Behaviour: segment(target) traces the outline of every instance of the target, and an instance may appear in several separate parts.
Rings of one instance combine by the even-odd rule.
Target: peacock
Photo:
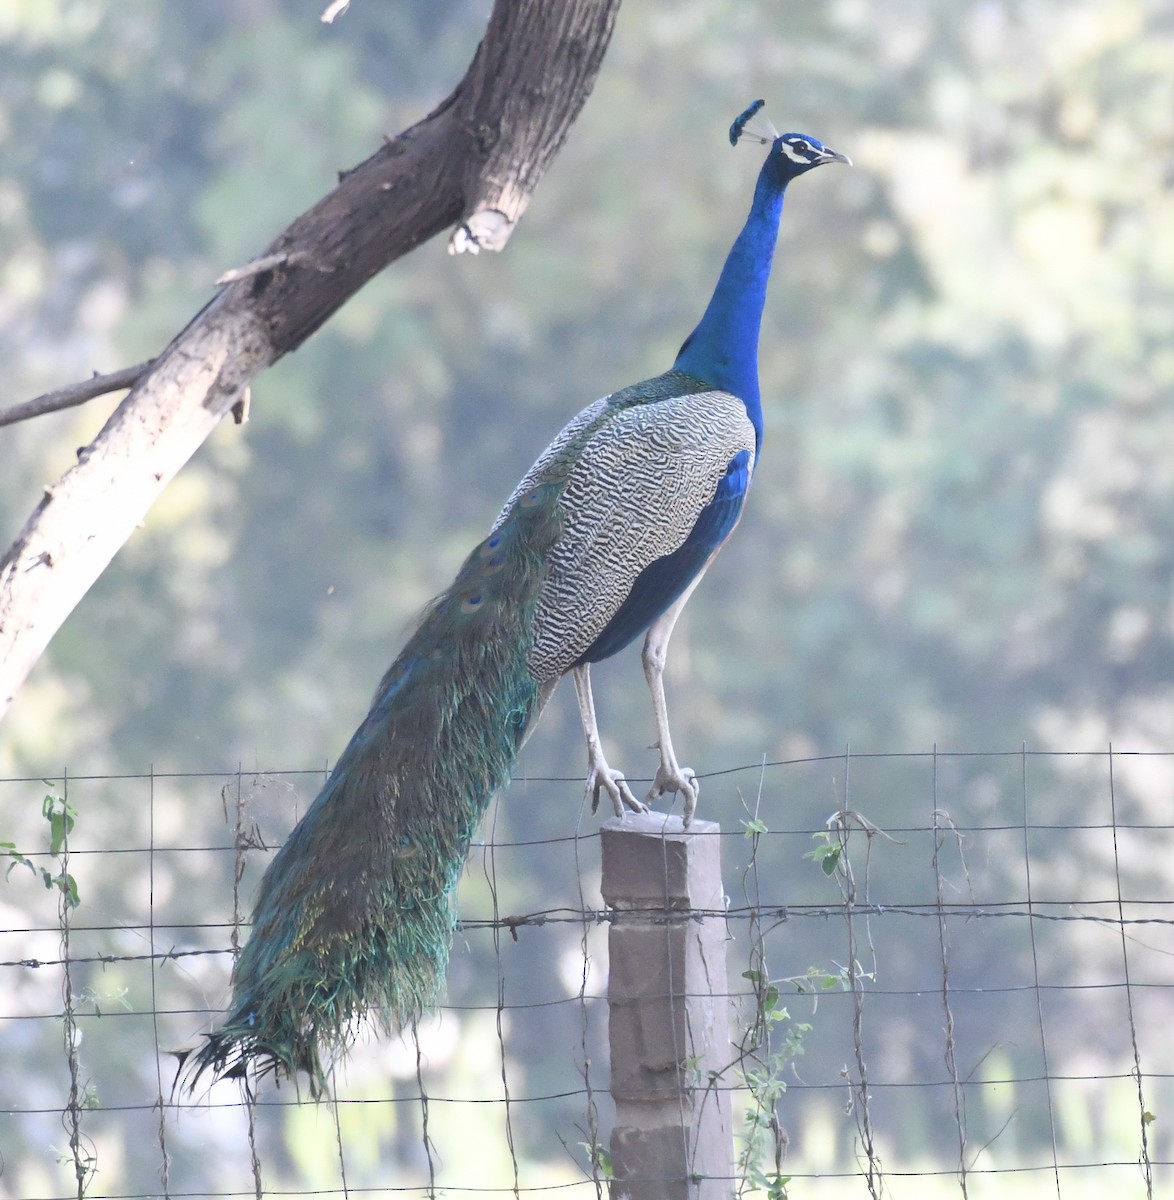
[[[757,359],[761,319],[786,187],[797,177],[823,164],[851,161],[810,136],[775,132],[755,102],[733,122],[729,139],[769,145],[747,220],[732,246],[709,304],[668,371],[599,399],[571,419],[522,478],[485,537],[468,556],[450,588],[434,600],[376,690],[372,705],[313,803],[273,860],[261,880],[249,938],[234,968],[231,1013],[182,1068],[193,1085],[202,1073],[246,1080],[269,1071],[291,1077],[304,1070],[316,1095],[326,1082],[322,1054],[345,1047],[358,1019],[371,1014],[386,1031],[400,1030],[436,1003],[443,986],[455,917],[452,897],[476,829],[493,795],[508,782],[515,759],[562,675],[572,675],[587,743],[587,790],[596,806],[605,792],[618,817],[680,792],[687,825],[698,802],[697,776],[677,761],[669,729],[663,680],[668,641],[684,605],[739,520],[761,449],[763,426]],[[592,696],[590,668],[640,637],[656,729],[660,763],[645,801],[604,757]]]

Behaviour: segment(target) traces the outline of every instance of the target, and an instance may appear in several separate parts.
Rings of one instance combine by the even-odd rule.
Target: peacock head
[[[852,165],[849,157],[826,146],[814,137],[798,133],[779,134],[761,111],[765,102],[757,100],[732,122],[729,135],[732,146],[743,140],[770,146],[766,167],[781,185],[818,166],[833,162]]]

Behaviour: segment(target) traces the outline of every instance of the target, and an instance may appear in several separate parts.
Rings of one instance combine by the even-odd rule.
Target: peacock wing
[[[610,654],[643,631],[665,610],[704,566],[734,524],[750,473],[756,435],[741,399],[727,392],[708,390],[663,398],[613,411],[580,446],[558,497],[561,532],[553,546],[536,608],[530,666],[536,679],[556,678],[582,660],[623,609],[624,620],[609,640]],[[725,497],[719,495],[735,461],[743,484]]]

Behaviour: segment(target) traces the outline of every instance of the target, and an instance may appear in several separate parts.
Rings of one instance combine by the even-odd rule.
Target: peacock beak
[[[829,147],[824,146],[822,152],[821,156],[818,161],[820,165],[825,163],[836,162],[851,166],[853,164],[851,158],[845,154],[833,150]]]

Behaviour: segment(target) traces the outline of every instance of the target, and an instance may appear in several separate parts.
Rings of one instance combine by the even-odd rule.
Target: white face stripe
[[[782,141],[781,146],[782,152],[794,163],[805,165],[810,165],[816,156],[815,148],[806,142],[801,143],[810,153],[805,155],[801,153],[788,141]]]

